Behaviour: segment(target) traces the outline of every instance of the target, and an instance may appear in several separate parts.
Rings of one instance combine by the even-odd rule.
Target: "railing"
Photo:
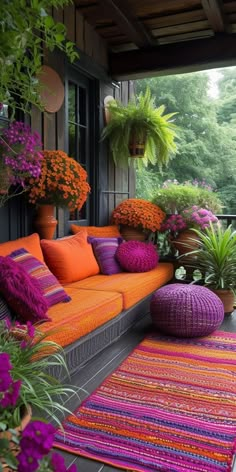
[[[223,214],[217,215],[216,215],[218,219],[224,222],[226,222],[226,225],[227,227],[232,224],[232,226],[233,226],[235,230],[236,228],[236,215]]]

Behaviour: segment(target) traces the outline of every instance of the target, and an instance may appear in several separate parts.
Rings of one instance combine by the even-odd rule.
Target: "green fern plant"
[[[129,166],[131,161],[130,156],[129,145],[134,136],[139,144],[144,142],[144,150],[143,159],[137,159],[139,166],[158,163],[160,167],[168,162],[171,156],[176,150],[176,145],[175,141],[177,126],[170,120],[177,113],[164,114],[165,109],[164,104],[156,109],[154,100],[148,88],[144,94],[141,93],[136,99],[130,100],[127,105],[115,100],[110,102],[107,106],[110,118],[108,123],[102,133],[102,139],[109,138],[110,146],[115,164],[116,166],[125,168]]]

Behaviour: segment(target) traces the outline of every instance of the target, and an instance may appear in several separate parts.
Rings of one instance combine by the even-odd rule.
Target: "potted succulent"
[[[20,472],[31,470],[59,471],[59,459],[57,455],[52,458],[46,457],[53,444],[54,429],[50,424],[46,424],[45,419],[47,415],[61,426],[59,415],[71,412],[62,404],[70,395],[77,393],[74,388],[63,385],[54,377],[48,373],[47,369],[53,366],[59,366],[67,371],[62,348],[54,342],[47,340],[48,335],[42,334],[29,322],[25,325],[21,325],[17,322],[13,324],[5,320],[0,322],[0,470],[10,467],[6,470],[16,470]],[[31,421],[32,410],[37,415],[37,421]],[[39,414],[44,418],[42,423],[38,418]],[[61,467],[60,471],[66,471],[65,467]]]
[[[193,265],[195,269],[199,269],[202,274],[204,284],[216,293],[223,302],[225,313],[232,313],[234,307],[234,303],[236,287],[236,231],[230,226],[226,229],[223,228],[219,222],[216,226],[211,223],[209,227],[203,230],[194,229],[195,239],[198,243],[197,248],[193,251],[191,253],[194,257]]]
[[[123,237],[127,240],[133,239],[140,240],[145,240],[150,232],[154,232],[160,229],[162,223],[165,217],[165,213],[156,205],[144,199],[125,199],[112,211],[111,222],[117,225],[120,225],[120,230]]]
[[[127,106],[116,100],[111,101],[107,104],[107,108],[110,118],[102,133],[102,139],[109,138],[110,146],[115,164],[119,167],[127,167],[130,163],[130,157],[144,157],[143,162],[145,166],[149,161],[153,164],[158,163],[160,166],[167,163],[172,153],[176,152],[176,145],[174,141],[177,127],[171,119],[176,113],[164,114],[165,107],[161,106],[156,109],[154,100],[148,88],[144,94],[140,94],[136,99],[129,100]]]
[[[62,151],[56,150],[54,151],[42,151],[43,156],[41,172],[40,176],[32,177],[29,181],[31,185],[29,195],[29,201],[34,204],[37,204],[39,212],[38,218],[35,222],[37,230],[42,238],[52,239],[57,222],[54,216],[54,206],[61,207],[65,207],[71,210],[80,209],[85,202],[90,190],[90,187],[87,181],[87,173],[81,165]]]

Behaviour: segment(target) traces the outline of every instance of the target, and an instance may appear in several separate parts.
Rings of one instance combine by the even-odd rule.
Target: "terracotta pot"
[[[23,408],[22,415],[21,423],[18,427],[14,428],[15,431],[17,436],[24,430],[31,420],[32,416],[32,410],[29,404],[28,406]],[[10,431],[6,430],[5,432],[1,432],[0,435],[0,439],[6,439],[10,441],[9,447],[13,455],[15,456],[18,454],[19,450],[18,444],[17,444],[12,440],[12,434]],[[3,462],[0,462],[1,465],[4,472],[12,472],[12,468],[8,468],[10,467],[4,462],[4,458],[3,457]]]
[[[54,216],[54,206],[52,205],[47,204],[43,205],[43,204],[38,206],[37,215],[37,216],[34,222],[35,228],[40,236],[41,239],[52,239],[57,225],[57,221],[55,217]]]
[[[173,239],[171,239],[171,243],[181,256],[185,255],[185,254],[198,248],[198,243],[194,241],[192,241],[192,238],[197,239],[197,236],[195,232],[191,230],[185,230],[179,234],[177,238]],[[181,257],[180,262],[181,260],[183,264],[192,262],[196,259],[194,255],[190,255],[185,257]]]
[[[234,302],[235,298],[233,293],[231,290],[219,289],[211,289],[210,287],[206,287],[208,288],[216,294],[221,300],[224,306],[224,310],[225,314],[231,314],[234,310]]]
[[[121,225],[120,230],[122,237],[127,241],[131,240],[144,241],[147,239],[148,234],[141,229],[132,227],[127,225]]]

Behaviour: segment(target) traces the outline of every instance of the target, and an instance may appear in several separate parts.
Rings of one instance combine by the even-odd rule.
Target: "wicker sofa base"
[[[90,360],[97,354],[117,340],[137,323],[146,316],[148,316],[150,312],[150,301],[152,293],[128,310],[123,311],[113,319],[98,328],[74,343],[64,348],[66,362],[70,375],[71,375],[78,371]],[[59,368],[52,368],[49,372],[62,382],[67,376],[65,371]]]

